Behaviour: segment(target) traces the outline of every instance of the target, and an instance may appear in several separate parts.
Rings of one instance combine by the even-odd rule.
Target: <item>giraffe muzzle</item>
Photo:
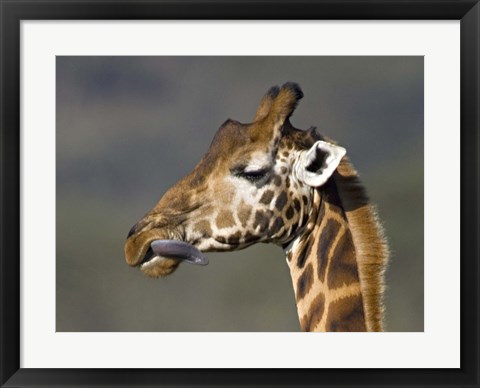
[[[151,251],[150,255],[146,254],[146,261],[156,256],[162,256],[160,257],[170,258],[197,265],[207,265],[209,262],[208,258],[199,250],[192,245],[182,241],[176,240],[153,240],[150,245]]]

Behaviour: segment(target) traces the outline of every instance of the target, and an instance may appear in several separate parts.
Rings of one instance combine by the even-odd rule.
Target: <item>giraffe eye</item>
[[[233,175],[247,180],[251,182],[255,182],[259,181],[265,177],[268,173],[269,169],[262,169],[258,170],[246,171],[242,168],[240,169],[235,169],[232,171]]]

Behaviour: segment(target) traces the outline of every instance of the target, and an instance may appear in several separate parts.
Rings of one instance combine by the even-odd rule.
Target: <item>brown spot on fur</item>
[[[264,192],[260,200],[260,203],[262,203],[266,205],[270,204],[271,201],[274,195],[274,193],[272,190],[268,190]]]
[[[246,243],[250,243],[257,240],[257,239],[254,235],[249,232],[246,232],[244,236],[244,242]]]
[[[281,167],[281,172],[282,174],[286,174],[288,170],[287,169],[286,167]]]
[[[298,279],[297,283],[296,292],[296,300],[297,302],[303,298],[309,291],[311,288],[313,284],[313,268],[312,263],[308,264],[304,271],[300,276]]]
[[[299,254],[297,260],[297,265],[299,268],[303,268],[303,265],[304,267],[306,261],[310,254],[312,246],[311,237],[305,241]]]
[[[283,151],[282,155],[285,157],[288,157],[289,156],[289,152],[287,151]]]
[[[366,331],[364,310],[361,295],[354,295],[349,297],[340,299],[330,304],[327,317],[326,327],[326,331],[339,332],[359,332]]]
[[[318,262],[318,273],[319,279],[323,282],[325,278],[325,272],[328,260],[328,253],[331,245],[335,237],[338,233],[340,228],[340,223],[333,219],[329,219],[327,223],[323,229],[319,238],[317,254]]]
[[[239,206],[238,214],[237,214],[240,221],[243,227],[246,227],[247,224],[252,211],[252,207],[248,205],[243,201],[242,201]]]
[[[292,206],[289,206],[288,209],[287,209],[285,214],[287,218],[287,219],[291,220],[294,215],[294,210]]]
[[[203,236],[211,236],[212,234],[212,230],[210,224],[210,222],[206,220],[201,220],[194,225],[194,231],[202,235]]]
[[[236,225],[232,214],[230,211],[222,210],[218,215],[216,219],[216,224],[219,229],[226,228]]]
[[[321,320],[323,316],[325,304],[325,298],[323,294],[319,294],[313,301],[311,305],[310,309],[307,314],[303,316],[300,323],[302,331],[313,331],[315,327]]]
[[[347,229],[344,234],[338,242],[334,252],[333,252],[329,269],[328,278],[328,284],[329,288],[338,288],[345,284],[346,285],[357,282],[359,281],[357,265],[355,257],[355,251],[350,231]]]
[[[242,237],[242,232],[240,231],[238,231],[232,235],[228,237],[228,244],[233,245],[237,245],[239,244]]]
[[[284,225],[283,219],[281,217],[277,217],[271,227],[270,232],[272,235],[278,232]]]
[[[308,204],[308,200],[307,196],[303,195],[302,198],[304,205],[307,205]]]
[[[228,241],[227,237],[223,236],[216,236],[215,239],[219,242],[225,244],[229,243],[228,242]]]
[[[274,185],[279,186],[281,186],[282,182],[282,180],[280,176],[278,175],[274,175],[272,179],[273,179],[273,181]]]
[[[293,202],[293,206],[294,206],[296,211],[299,212],[301,208],[301,206],[300,202],[296,197]]]
[[[259,232],[261,233],[265,231],[267,229],[268,225],[268,218],[265,212],[258,210],[257,210],[255,214],[255,219],[253,227],[256,229],[259,227]]]
[[[282,192],[278,197],[275,204],[275,207],[280,211],[283,209],[287,202],[288,198],[286,192]]]

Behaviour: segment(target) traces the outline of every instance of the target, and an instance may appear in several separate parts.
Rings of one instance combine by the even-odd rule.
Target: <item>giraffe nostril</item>
[[[128,231],[127,239],[133,235],[136,231],[138,223],[134,225],[133,225],[129,232]]]

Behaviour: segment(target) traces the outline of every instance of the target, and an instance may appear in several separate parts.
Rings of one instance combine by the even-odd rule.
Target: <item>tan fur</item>
[[[339,194],[343,204],[354,242],[357,256],[357,260],[366,317],[367,331],[384,331],[384,312],[383,297],[385,289],[384,275],[388,262],[389,252],[383,229],[380,223],[374,206],[368,200],[365,190],[360,181],[355,170],[347,158],[344,158],[338,168],[338,173],[335,178]]]
[[[157,279],[158,278],[167,276],[174,272],[178,267],[180,263],[178,260],[169,259],[165,257],[163,260],[159,260],[153,265],[146,265],[141,267],[141,270],[146,276]]]

